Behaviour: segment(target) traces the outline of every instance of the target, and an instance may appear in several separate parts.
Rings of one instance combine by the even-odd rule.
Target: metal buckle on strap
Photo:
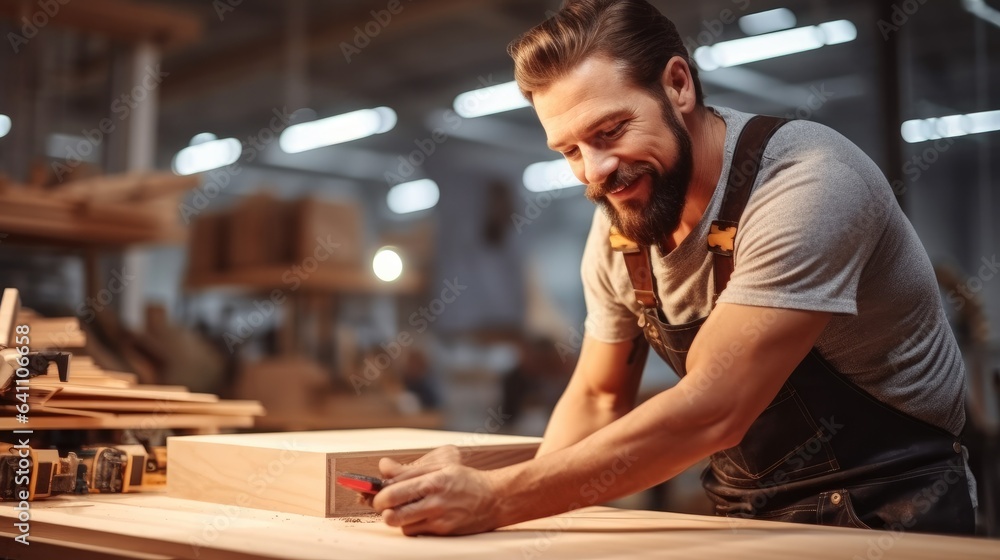
[[[733,257],[735,238],[737,230],[737,225],[730,222],[720,221],[713,221],[708,238],[708,249],[713,253],[728,257]]]
[[[644,308],[649,309],[657,308],[657,302],[655,294],[651,291],[646,290],[634,289],[637,302]]]
[[[609,239],[612,250],[624,253],[636,253],[640,251],[639,245],[619,232],[616,228],[612,227],[609,233]]]

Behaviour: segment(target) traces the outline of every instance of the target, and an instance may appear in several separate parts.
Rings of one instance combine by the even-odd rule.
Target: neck
[[[724,120],[709,109],[701,107],[683,118],[691,138],[693,149],[693,162],[692,177],[685,200],[685,204],[678,227],[667,241],[667,247],[671,250],[680,244],[699,224],[711,200],[720,177],[724,159],[726,132],[726,125]]]

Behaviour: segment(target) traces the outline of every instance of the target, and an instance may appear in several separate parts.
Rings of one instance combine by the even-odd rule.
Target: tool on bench
[[[24,445],[15,445],[3,443],[0,446],[0,498],[4,501],[31,501],[59,494],[75,492],[77,488],[80,461],[77,455],[71,452],[61,458],[58,451],[53,449],[44,449],[36,450]]]
[[[342,486],[360,493],[374,495],[384,488],[386,482],[380,478],[354,473],[343,473],[337,476],[337,483]]]

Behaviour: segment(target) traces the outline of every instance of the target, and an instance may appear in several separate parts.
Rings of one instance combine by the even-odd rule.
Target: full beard
[[[603,183],[589,185],[586,195],[603,209],[613,226],[622,234],[640,245],[647,246],[659,244],[679,226],[693,169],[692,143],[690,136],[670,109],[669,105],[665,105],[663,118],[675,137],[678,148],[677,157],[672,168],[660,174],[651,164],[643,162],[621,164]],[[630,185],[644,175],[650,175],[652,185],[648,201],[624,200],[617,209],[609,200],[606,195],[620,187]]]

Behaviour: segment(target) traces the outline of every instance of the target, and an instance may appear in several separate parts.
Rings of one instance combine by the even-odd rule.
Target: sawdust
[[[381,520],[381,516],[375,513],[369,514],[362,514],[361,516],[347,517],[341,518],[344,522],[349,523],[376,523]]]

